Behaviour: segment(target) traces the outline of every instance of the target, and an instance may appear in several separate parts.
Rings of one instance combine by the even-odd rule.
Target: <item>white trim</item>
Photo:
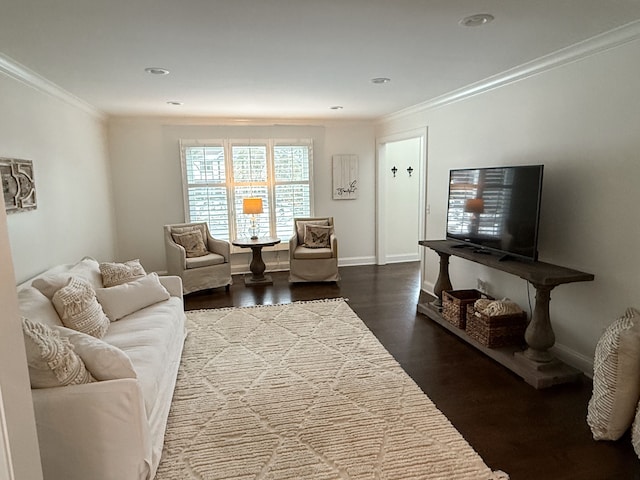
[[[10,447],[9,434],[7,429],[1,385],[0,387],[0,478],[8,480],[14,480],[15,478]]]
[[[56,84],[50,81],[5,55],[0,52],[0,73],[4,74],[9,77],[33,88],[42,93],[47,94],[75,107],[99,119],[106,120],[106,114],[95,107],[65,90]]]
[[[338,263],[339,267],[357,266],[364,265],[376,265],[376,256],[364,256],[362,257],[357,257],[339,258]]]
[[[420,261],[420,256],[418,252],[414,254],[406,254],[386,255],[386,264],[397,263],[416,262]]]
[[[376,122],[381,123],[389,122],[454,103],[471,97],[533,76],[583,59],[636,40],[640,39],[640,19],[559,50],[480,81],[442,95],[391,114],[380,117]]]
[[[593,378],[593,358],[591,358],[579,353],[565,345],[556,343],[550,350],[554,355],[564,362],[582,371],[588,378]]]

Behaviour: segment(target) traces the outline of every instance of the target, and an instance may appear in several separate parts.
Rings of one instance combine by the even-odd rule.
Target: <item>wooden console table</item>
[[[433,250],[440,256],[439,275],[433,290],[437,298],[434,303],[418,303],[418,311],[440,324],[519,375],[528,383],[537,388],[544,388],[552,385],[574,381],[579,377],[580,372],[564,364],[554,357],[548,350],[555,344],[555,337],[550,320],[549,310],[550,294],[551,290],[560,284],[594,280],[594,275],[543,262],[527,262],[507,259],[503,260],[496,254],[479,253],[469,248],[457,248],[461,243],[447,240],[428,241],[424,240],[417,243]],[[464,331],[455,327],[442,318],[440,311],[443,290],[452,290],[448,268],[450,255],[458,257],[518,276],[530,282],[536,290],[536,301],[533,314],[525,333],[527,348],[523,351],[519,348],[490,349],[480,344],[467,335]]]

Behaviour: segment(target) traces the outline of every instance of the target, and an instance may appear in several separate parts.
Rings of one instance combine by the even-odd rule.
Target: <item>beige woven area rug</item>
[[[164,452],[157,474],[157,480],[264,479],[276,480],[390,479],[495,480],[509,478],[505,473],[491,471],[479,456],[377,340],[343,299],[268,306],[204,310],[187,313],[188,335],[166,433]]]

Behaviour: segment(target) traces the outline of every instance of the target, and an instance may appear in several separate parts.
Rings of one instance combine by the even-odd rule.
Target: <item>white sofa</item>
[[[148,480],[154,478],[161,456],[166,424],[185,338],[185,317],[182,296],[182,285],[179,276],[159,277],[160,282],[170,294],[170,298],[140,309],[110,324],[105,335],[101,340],[122,350],[130,360],[134,371],[129,378],[118,378],[62,387],[32,389],[34,408],[44,476],[45,480]],[[49,298],[32,286],[32,279],[18,286],[18,295],[21,313],[25,318],[52,326],[62,324]],[[34,278],[63,274],[79,275],[89,279],[96,287],[101,277],[97,261],[86,258],[76,264],[56,267]]]

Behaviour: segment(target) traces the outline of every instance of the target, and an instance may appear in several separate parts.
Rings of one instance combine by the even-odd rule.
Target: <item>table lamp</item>
[[[243,199],[243,213],[251,215],[251,239],[255,241],[258,237],[257,234],[256,219],[256,215],[263,213],[263,205],[262,198],[256,197],[248,197]]]

